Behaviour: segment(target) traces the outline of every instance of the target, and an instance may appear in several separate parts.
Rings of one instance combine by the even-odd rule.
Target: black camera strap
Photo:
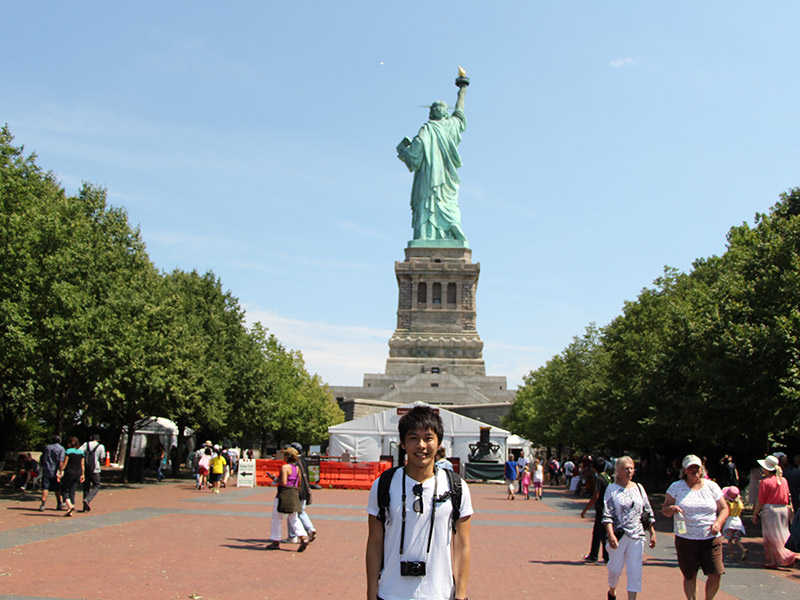
[[[399,554],[402,555],[404,550],[404,542],[406,518],[406,502],[407,498],[406,491],[406,475],[405,468],[403,468],[402,477],[402,513],[401,536]],[[438,468],[434,466],[434,488],[429,533],[426,554],[430,552],[431,543],[435,520],[436,502],[438,487]],[[422,494],[420,497],[421,504],[424,508],[424,502]]]

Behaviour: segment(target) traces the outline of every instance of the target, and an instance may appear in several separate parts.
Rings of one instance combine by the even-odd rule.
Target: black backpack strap
[[[378,506],[379,508],[377,518],[383,525],[385,532],[386,512],[390,504],[390,486],[395,473],[400,467],[392,467],[383,472],[379,477],[377,494],[378,498]],[[382,553],[380,571],[383,572],[384,562],[384,557]]]
[[[390,487],[394,474],[401,467],[393,467],[381,473],[378,483],[377,495],[379,511],[377,516],[378,520],[385,524],[386,520],[386,512],[390,504]]]
[[[377,491],[379,508],[377,517],[379,521],[385,524],[386,520],[386,511],[389,507],[390,503],[390,487],[394,474],[399,467],[392,467],[381,474],[379,478]],[[451,517],[453,530],[455,533],[457,526],[457,522],[460,518],[460,508],[463,494],[462,489],[462,480],[459,474],[445,468],[445,470],[451,495],[452,510]]]
[[[451,494],[452,513],[451,514],[453,532],[455,533],[457,528],[457,522],[460,518],[460,509],[462,498],[462,480],[459,474],[449,469],[445,469]]]

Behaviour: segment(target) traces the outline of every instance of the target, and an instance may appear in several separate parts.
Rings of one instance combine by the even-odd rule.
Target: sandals
[[[306,549],[309,543],[308,538],[304,537],[303,537],[298,548],[297,552],[304,552]]]
[[[275,550],[280,549],[280,543],[276,541],[273,541],[264,548],[267,550]]]
[[[316,537],[317,533],[316,530],[312,530],[309,532],[308,539],[308,543],[310,543],[314,541]]]
[[[69,508],[65,514],[64,516],[67,517],[72,517],[75,508],[74,506],[70,508]]]

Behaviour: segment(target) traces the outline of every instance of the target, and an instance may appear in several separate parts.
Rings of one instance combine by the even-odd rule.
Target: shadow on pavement
[[[605,563],[589,563],[580,559],[575,561],[561,560],[529,560],[528,562],[532,564],[551,565],[574,566],[579,566],[583,565],[588,568],[593,567],[605,567]],[[660,559],[650,559],[643,564],[647,567],[668,567],[674,570],[677,566],[677,561],[668,561]]]
[[[37,508],[25,507],[6,507],[6,510],[10,510],[21,511],[29,513],[29,516],[45,517],[51,518],[53,517],[64,516],[67,510],[57,511],[54,509],[47,509],[43,512],[39,512]]]
[[[243,550],[249,550],[266,551],[265,548],[269,541],[264,539],[249,539],[227,538],[230,542],[238,542],[241,544],[221,544],[220,547]],[[289,551],[288,549],[280,548],[280,550]]]

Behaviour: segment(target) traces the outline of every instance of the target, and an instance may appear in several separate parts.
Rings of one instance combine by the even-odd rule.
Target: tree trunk
[[[3,411],[2,419],[0,419],[0,461],[4,460],[3,458],[10,449],[10,445],[17,422],[17,416],[10,411]]]
[[[129,420],[127,427],[128,434],[127,437],[125,450],[124,463],[122,475],[122,482],[127,484],[128,480],[133,436],[135,432],[135,420]]]
[[[185,445],[185,440],[184,433],[185,429],[188,425],[188,419],[184,418],[180,418],[177,423],[178,428],[177,451],[175,454],[176,459],[172,461],[172,477],[176,479],[179,475],[179,469],[181,458],[185,453],[184,447]],[[168,451],[170,456],[172,456],[171,447]]]

